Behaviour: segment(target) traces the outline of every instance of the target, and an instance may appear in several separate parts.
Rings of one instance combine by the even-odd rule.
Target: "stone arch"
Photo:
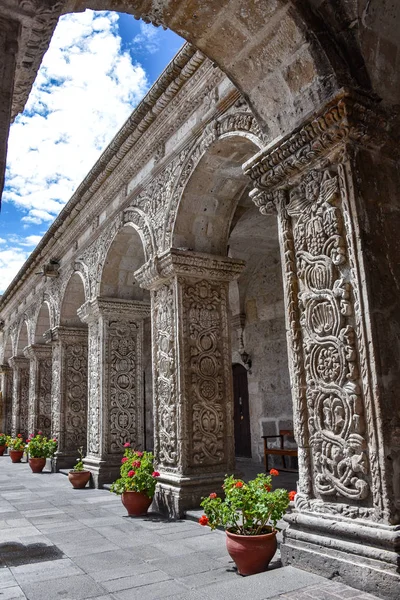
[[[34,337],[33,344],[45,344],[44,333],[52,327],[51,311],[50,304],[48,300],[44,300],[40,306],[34,321]]]
[[[11,332],[9,330],[8,332],[4,334],[3,353],[2,362],[6,364],[8,364],[8,359],[12,357],[13,355],[13,348]]]
[[[156,254],[156,243],[150,222],[144,211],[137,207],[129,207],[124,210],[123,221],[124,225],[130,225],[137,231],[142,241],[145,259],[145,262]]]
[[[68,327],[77,327],[82,328],[84,325],[77,314],[77,310],[86,302],[85,285],[85,279],[79,271],[74,271],[68,279],[61,297],[60,320],[60,325]]]
[[[140,288],[134,277],[134,272],[140,268],[146,261],[146,257],[142,238],[137,228],[129,223],[125,225],[116,233],[109,246],[108,251],[101,266],[101,274],[98,284],[98,295],[102,297],[113,298],[117,298],[127,300],[142,300],[148,297],[148,293],[145,289]]]
[[[25,347],[29,346],[31,342],[30,329],[29,324],[28,317],[25,315],[21,322],[18,330],[16,346],[15,354],[19,356],[23,355],[23,351]]]
[[[171,209],[170,216],[171,220],[175,215],[170,243],[172,247],[181,247],[212,254],[226,255],[229,232],[234,214],[241,197],[248,194],[250,183],[242,170],[243,163],[256,153],[262,144],[260,139],[248,131],[223,130],[219,136],[219,123],[215,123],[213,127],[196,146],[182,169],[181,177],[174,195],[177,206],[176,212]]]

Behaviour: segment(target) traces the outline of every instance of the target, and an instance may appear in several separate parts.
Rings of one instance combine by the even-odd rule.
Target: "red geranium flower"
[[[139,451],[137,451],[136,454],[140,459],[143,455],[143,452]]]
[[[214,492],[210,494],[209,497],[210,499],[214,499],[217,498],[217,494]]]
[[[289,499],[290,501],[294,501],[295,497],[297,493],[296,491],[290,491],[288,495],[289,495]]]
[[[26,439],[26,443],[29,443],[30,441],[30,439]]]
[[[21,438],[22,436],[22,434],[17,434],[17,437]]]
[[[130,443],[129,442],[125,442],[127,443],[124,443],[124,447],[126,448],[130,447]]]
[[[128,461],[128,458],[126,457],[124,457],[121,459],[121,463],[124,463]]]
[[[271,469],[270,471],[270,475],[273,476],[278,476],[279,474],[278,470],[274,469]]]
[[[128,472],[128,477],[133,477],[135,475],[135,471],[132,470]]]
[[[38,435],[42,435],[42,431],[38,431]]]
[[[244,482],[239,481],[237,483],[236,481],[235,487],[238,488],[242,488],[244,484],[242,483]]]
[[[206,515],[202,515],[199,520],[199,524],[203,526],[209,525],[208,524],[209,520],[207,516]]]
[[[159,477],[160,475],[160,473],[156,471],[155,471],[152,473],[152,477]]]
[[[270,492],[272,488],[270,485],[265,484],[265,486],[264,486],[267,492]]]
[[[54,437],[52,441],[54,442],[57,442],[57,439],[55,438]]]
[[[133,467],[139,468],[141,466],[141,462],[139,461],[133,461],[132,464]]]

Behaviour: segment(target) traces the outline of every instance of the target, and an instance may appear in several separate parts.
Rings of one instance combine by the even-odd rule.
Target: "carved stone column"
[[[29,433],[35,433],[39,430],[47,437],[51,436],[51,393],[52,371],[52,349],[48,345],[39,344],[29,346],[24,349],[24,355],[29,359],[30,363],[29,396],[28,429]]]
[[[95,488],[118,477],[124,442],[130,442],[138,449],[143,449],[144,425],[142,348],[143,344],[143,319],[150,314],[150,306],[144,302],[97,298],[84,304],[78,311],[80,318],[88,325],[89,337],[88,390],[88,449],[84,464],[92,472]]]
[[[284,563],[297,565],[330,577],[339,577],[347,583],[389,598],[397,598],[400,585],[398,566],[400,539],[400,368],[400,351],[398,341],[400,333],[398,235],[400,220],[399,174],[397,165],[399,145],[392,140],[389,121],[371,104],[344,93],[314,118],[289,137],[260,153],[246,165],[246,171],[254,180],[253,198],[263,214],[273,211],[278,214],[285,295],[289,360],[293,394],[295,433],[299,448],[299,480],[295,511],[286,518],[289,523],[281,550]]]
[[[12,423],[11,432],[14,437],[20,432],[25,439],[28,434],[28,417],[29,395],[29,362],[25,357],[15,356],[9,359],[9,363],[13,371],[13,383],[12,406]]]
[[[0,425],[0,430],[8,435],[11,434],[12,426],[12,405],[13,383],[13,370],[7,365],[0,365],[0,376],[2,399],[2,407]]]
[[[82,447],[86,452],[87,440],[87,368],[88,356],[87,329],[57,327],[45,333],[46,342],[52,344],[52,369],[51,402],[52,435],[58,439],[58,448],[55,459],[57,469],[71,467],[75,464],[77,456],[77,448]]]
[[[152,300],[153,372],[154,408],[154,438],[157,467],[161,474],[156,494],[156,500],[160,509],[174,516],[181,516],[186,509],[198,506],[200,497],[220,487],[225,474],[234,468],[233,400],[231,366],[231,351],[228,318],[228,282],[241,274],[245,263],[228,258],[171,249],[145,265],[134,274],[142,286],[151,290]]]

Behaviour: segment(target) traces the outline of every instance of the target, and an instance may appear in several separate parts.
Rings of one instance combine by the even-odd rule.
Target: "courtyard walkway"
[[[177,600],[257,600],[267,599],[296,600],[336,600],[341,599],[374,600],[374,596],[360,592],[349,587],[291,567],[281,567],[278,556],[269,572],[245,578],[238,576],[225,549],[225,533],[218,531],[213,532],[189,520],[170,522],[154,515],[136,519],[127,517],[119,498],[105,490],[73,490],[65,475],[45,473],[38,475],[31,474],[28,464],[12,464],[8,456],[0,457],[0,599],[59,600],[151,600],[166,598]]]

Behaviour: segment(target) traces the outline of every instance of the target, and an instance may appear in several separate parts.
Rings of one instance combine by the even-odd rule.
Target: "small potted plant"
[[[48,439],[40,430],[35,437],[32,433],[26,441],[27,445],[25,449],[29,457],[29,464],[33,473],[41,473],[46,464],[46,459],[53,457],[57,449],[57,438]]]
[[[209,525],[213,530],[217,527],[223,527],[226,531],[226,543],[228,552],[236,564],[239,574],[248,575],[259,573],[266,570],[277,549],[277,523],[283,516],[296,493],[279,488],[272,491],[272,476],[280,475],[277,470],[271,468],[270,475],[260,474],[253,480],[247,483],[230,475],[225,478],[223,486],[225,498],[219,497],[216,493],[212,493],[207,497],[202,499],[201,505],[204,509],[205,514],[199,519],[199,523],[204,526]]]
[[[139,516],[145,514],[150,506],[154,495],[157,479],[161,475],[153,468],[154,457],[152,452],[133,450],[128,442],[126,443],[124,456],[121,461],[120,476],[112,485],[110,491],[121,496],[122,502],[130,516]]]
[[[84,469],[83,458],[83,445],[79,449],[78,447],[79,458],[77,458],[77,462],[73,469],[68,472],[68,478],[72,485],[74,489],[83,489],[87,484],[90,478],[91,472]]]
[[[5,434],[4,433],[0,433],[0,456],[3,456],[6,446],[6,442],[7,438]]]
[[[25,445],[22,434],[18,433],[16,437],[8,436],[6,438],[6,446],[8,447],[11,460],[13,463],[17,463],[21,462],[21,459],[24,453]]]

